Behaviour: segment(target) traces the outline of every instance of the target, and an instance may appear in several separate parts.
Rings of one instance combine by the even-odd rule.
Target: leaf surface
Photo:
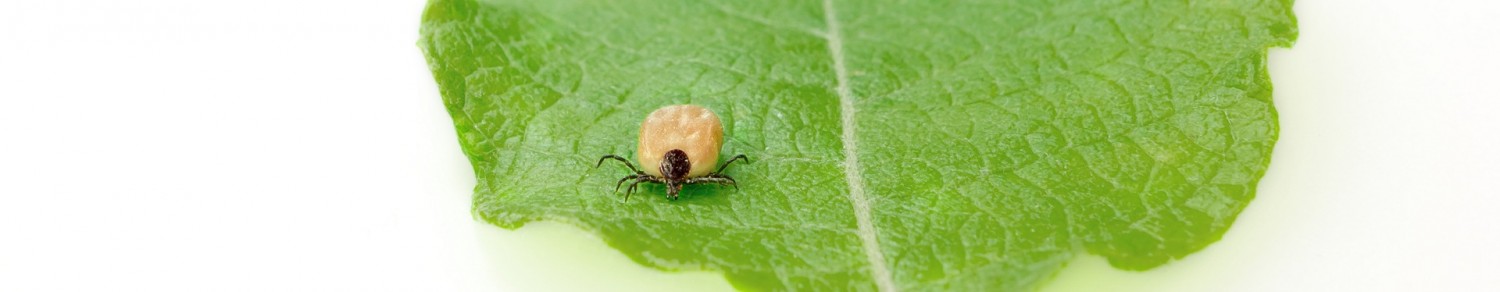
[[[432,0],[423,18],[421,43],[478,180],[472,207],[480,218],[511,229],[536,220],[557,220],[589,229],[639,263],[667,270],[721,270],[737,288],[756,290],[1023,290],[1037,286],[1082,252],[1100,254],[1121,269],[1146,270],[1201,249],[1219,239],[1253,197],[1255,186],[1267,167],[1278,130],[1265,63],[1268,46],[1288,46],[1297,34],[1289,0],[1259,1],[852,1]],[[687,186],[680,201],[666,201],[661,186],[647,185],[626,204],[612,190],[624,167],[593,165],[605,153],[633,157],[637,130],[644,116],[657,107],[686,102],[716,110],[727,128],[723,157],[746,153],[754,162],[729,168],[741,187]]]

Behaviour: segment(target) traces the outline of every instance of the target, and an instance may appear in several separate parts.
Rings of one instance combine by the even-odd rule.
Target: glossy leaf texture
[[[423,15],[421,44],[478,179],[473,202],[474,214],[501,227],[516,228],[535,220],[557,220],[589,229],[637,262],[664,270],[722,270],[735,287],[752,290],[1026,290],[1041,284],[1072,258],[1086,252],[1105,256],[1119,269],[1144,270],[1184,257],[1218,240],[1254,196],[1256,183],[1266,171],[1278,131],[1266,66],[1267,48],[1290,45],[1297,33],[1290,0],[1156,1],[857,1],[433,0]],[[725,157],[746,153],[753,162],[729,168],[741,187],[688,186],[679,201],[666,201],[661,186],[646,186],[627,203],[612,188],[628,171],[612,163],[596,169],[593,164],[605,153],[633,158],[637,130],[647,112],[671,104],[698,104],[717,111],[726,126]]]

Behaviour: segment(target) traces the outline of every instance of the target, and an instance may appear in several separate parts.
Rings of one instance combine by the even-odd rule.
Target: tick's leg
[[[614,192],[618,192],[618,191],[621,186],[625,181],[633,179],[636,179],[640,176],[637,174],[633,174],[635,175],[630,175],[626,176],[618,181],[617,184],[616,189],[615,187]]]
[[[627,190],[625,198],[625,202],[628,202],[628,199],[630,196],[636,189],[639,184],[644,181],[644,178],[639,176],[635,176],[636,180],[627,188]]]
[[[710,174],[710,176],[721,174],[729,165],[738,160],[743,160],[747,163],[750,162],[746,155],[740,154],[734,157],[730,160],[721,165],[718,169]]]
[[[614,159],[619,161],[623,163],[634,172],[641,173],[641,171],[637,169],[634,165],[627,160],[622,157],[616,155],[610,154],[612,155],[606,155],[602,157],[596,164],[596,168],[602,165],[603,162],[608,159]]]
[[[738,191],[738,186],[734,179],[730,177],[721,175],[714,175],[708,176],[695,178],[687,180],[686,184],[707,183],[712,183],[722,185],[726,185],[735,187]]]
[[[652,176],[642,173],[635,176],[635,181],[627,188],[626,201],[628,201],[629,196],[635,191],[640,183],[648,182],[661,183],[665,183],[665,180],[661,178]]]

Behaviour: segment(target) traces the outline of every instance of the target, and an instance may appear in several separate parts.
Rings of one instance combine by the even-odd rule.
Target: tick
[[[617,182],[615,193],[627,181],[634,180],[626,190],[626,202],[640,183],[646,182],[666,184],[667,199],[676,200],[683,185],[710,183],[738,187],[734,179],[722,173],[731,163],[740,160],[750,161],[745,155],[741,154],[720,165],[716,169],[711,166],[717,161],[723,141],[723,127],[717,115],[705,108],[692,105],[672,105],[655,110],[647,116],[640,129],[637,155],[638,161],[645,171],[638,169],[624,158],[613,154],[603,156],[596,165],[596,169],[607,159],[616,159],[635,172],[622,178]]]

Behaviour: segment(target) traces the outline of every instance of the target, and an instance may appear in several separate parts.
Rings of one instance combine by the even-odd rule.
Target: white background
[[[473,178],[416,44],[422,1],[22,1],[0,0],[0,291],[113,290],[584,290],[675,287],[690,290],[727,287],[717,275],[708,272],[667,274],[636,266],[591,236],[560,224],[541,224],[507,232],[472,220],[468,211]],[[1059,275],[1051,291],[1118,289],[1182,291],[1323,291],[1500,290],[1500,89],[1500,7],[1485,1],[1327,1],[1296,3],[1302,36],[1293,49],[1273,49],[1271,64],[1283,134],[1257,198],[1221,242],[1183,260],[1146,273],[1114,272],[1096,257],[1082,258]]]

